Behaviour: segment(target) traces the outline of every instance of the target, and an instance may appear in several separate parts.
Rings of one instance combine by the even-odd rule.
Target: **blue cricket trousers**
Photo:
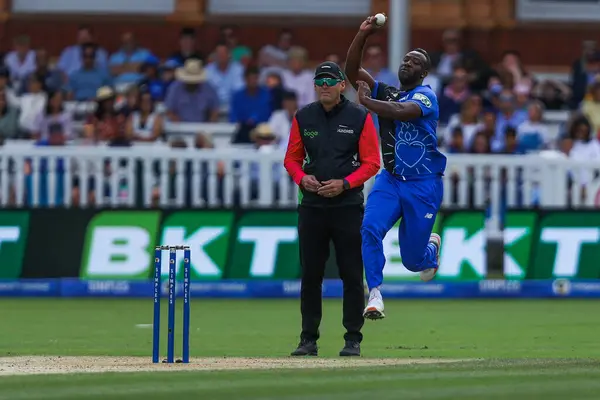
[[[383,281],[383,271],[386,259],[384,254],[382,241],[385,236],[401,217],[398,233],[402,263],[410,271],[416,272],[437,267],[436,257],[437,253],[435,246],[428,243],[435,221],[436,215],[441,205],[443,197],[443,185],[442,178],[437,176],[414,180],[402,180],[385,170],[376,176],[374,185],[368,197],[363,221],[361,229],[363,262],[365,267],[365,274],[369,290],[381,285]]]

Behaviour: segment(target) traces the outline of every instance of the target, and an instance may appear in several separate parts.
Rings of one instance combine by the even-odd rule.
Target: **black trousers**
[[[361,235],[360,230],[364,213],[362,205],[353,205],[325,208],[299,206],[298,210],[299,214],[298,222],[300,257],[302,272],[301,289],[302,339],[314,341],[319,339],[319,328],[322,317],[322,285],[326,264],[330,254],[330,241],[333,241],[339,273],[343,283],[343,325],[346,329],[345,340],[362,342],[362,335],[361,330],[364,323],[363,313],[365,305],[365,300],[363,276],[363,266],[361,250]]]

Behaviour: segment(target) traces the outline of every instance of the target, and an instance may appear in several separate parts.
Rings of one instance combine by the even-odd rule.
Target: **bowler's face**
[[[415,83],[419,81],[422,76],[426,75],[425,68],[426,60],[425,56],[421,53],[416,51],[411,51],[405,55],[402,63],[399,68],[398,75],[400,82],[404,84]]]

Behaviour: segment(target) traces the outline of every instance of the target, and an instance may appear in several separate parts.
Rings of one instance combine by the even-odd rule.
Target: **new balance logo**
[[[433,214],[432,213],[428,213],[423,216],[427,219],[429,219],[433,218]]]

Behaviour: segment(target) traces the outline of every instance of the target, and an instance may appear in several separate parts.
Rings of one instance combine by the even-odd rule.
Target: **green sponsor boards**
[[[20,277],[21,273],[27,240],[29,223],[29,213],[24,211],[14,212],[16,211],[0,211],[0,279],[15,279]]]
[[[192,280],[245,279],[298,279],[300,274],[297,228],[297,213],[293,211],[259,210],[235,211],[201,210],[166,211],[158,210],[108,210],[96,212],[89,210],[63,211],[60,217],[66,227],[80,227],[57,232],[56,237],[46,234],[34,237],[35,226],[55,224],[38,232],[54,232],[56,222],[46,222],[49,211],[0,211],[0,278],[59,276],[43,270],[69,263],[63,270],[72,271],[72,275],[88,279],[148,279],[153,273],[154,246],[159,245],[190,245],[192,253]],[[592,279],[600,279],[600,211],[569,212],[565,211],[514,211],[507,214],[505,222],[505,276],[509,279],[549,279],[558,277]],[[472,211],[441,212],[437,217],[434,230],[442,236],[441,263],[437,279],[448,281],[479,280],[486,277],[485,219],[482,212]],[[419,279],[417,274],[407,271],[403,264],[395,226],[384,238],[383,247],[386,259],[384,280],[391,281]],[[44,246],[38,242],[43,238],[55,252],[44,252],[44,257],[23,258],[27,238],[27,256]],[[67,257],[60,245],[66,241],[73,250],[74,257]],[[183,256],[179,253],[177,269],[181,279]],[[330,277],[335,277],[337,269],[330,266]],[[164,262],[162,274],[167,275],[168,262]],[[79,224],[69,224],[70,218]],[[169,257],[165,251],[162,258]],[[27,265],[22,269],[23,259]]]
[[[539,231],[539,240],[533,249],[534,259],[526,278],[542,279],[556,277],[576,277],[584,279],[595,279],[600,278],[600,212],[585,212],[581,213],[569,212],[558,212],[546,215],[540,220]]]
[[[231,211],[215,211],[213,212],[178,212],[168,215],[163,222],[160,237],[160,245],[189,245],[191,252],[191,279],[221,279],[225,270],[234,215]],[[181,276],[183,258],[180,252],[177,259],[177,273]],[[168,275],[167,263],[163,263],[162,275]],[[168,255],[164,251],[163,258]]]
[[[188,211],[165,213],[161,223],[161,213],[157,211],[105,211],[96,215],[88,226],[82,261],[81,277],[89,279],[147,279],[153,273],[154,247],[158,245],[189,245],[191,250],[192,279],[217,280],[225,278],[240,279],[256,278],[273,279],[294,279],[299,277],[298,243],[295,212],[252,212],[239,215],[231,211]],[[181,253],[178,257],[177,274],[181,278],[182,257]],[[162,262],[162,275],[168,275],[168,263]],[[163,259],[169,256],[164,252]]]
[[[232,242],[231,262],[228,271],[228,278],[242,279],[247,278],[266,278],[277,279],[294,278],[299,276],[300,267],[298,255],[299,251],[297,227],[297,213],[285,212],[256,212],[243,215],[238,222],[238,228],[236,232],[236,237]]]
[[[81,273],[84,278],[94,278],[117,279],[121,278],[136,279],[146,279],[150,276],[149,271],[150,256],[153,254],[160,217],[160,211],[106,211],[96,214],[89,223],[86,234],[85,239]]]
[[[440,265],[438,276],[443,279],[450,280],[474,280],[483,279],[486,274],[486,245],[483,213],[477,212],[458,212],[449,215],[444,218],[443,228],[441,232],[442,242]],[[511,213],[507,216],[504,233],[505,247],[504,263],[505,277],[509,279],[521,279],[525,277],[531,252],[532,237],[537,215],[533,212],[521,212],[517,213]]]

